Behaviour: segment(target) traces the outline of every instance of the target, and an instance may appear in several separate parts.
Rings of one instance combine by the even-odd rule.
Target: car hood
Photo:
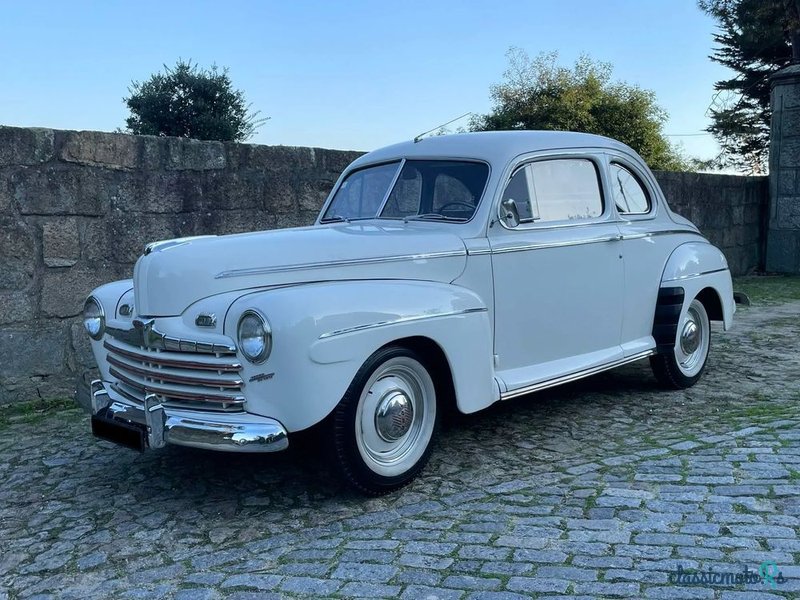
[[[219,293],[309,282],[354,279],[407,279],[451,282],[460,275],[466,264],[466,247],[458,235],[421,223],[375,224],[362,223],[307,227],[223,236],[208,236],[173,240],[151,244],[136,264],[134,271],[134,289],[137,314],[150,317],[178,315],[197,300]]]

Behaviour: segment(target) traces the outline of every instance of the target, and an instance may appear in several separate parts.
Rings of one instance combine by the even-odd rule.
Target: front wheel
[[[349,483],[363,493],[377,496],[393,491],[407,484],[423,469],[429,457],[439,421],[436,386],[422,358],[415,352],[402,346],[390,346],[377,351],[362,366],[332,414],[329,427],[334,460]]]
[[[662,385],[675,389],[684,389],[692,386],[699,380],[706,365],[710,347],[710,320],[703,304],[696,297],[691,303],[678,325],[676,338],[672,351],[655,355],[650,358],[651,367],[656,377]]]

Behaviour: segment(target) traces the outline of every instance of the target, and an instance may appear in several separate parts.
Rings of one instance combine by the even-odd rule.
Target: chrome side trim
[[[345,328],[324,333],[320,335],[318,339],[326,339],[355,332],[404,323],[419,321],[437,318],[484,312],[488,312],[488,308],[480,307],[456,311],[412,316],[366,324]]]
[[[623,234],[621,239],[627,240],[640,239],[665,235],[683,234],[696,235],[700,237],[704,237],[699,232],[689,229],[673,229],[669,230],[659,230],[651,232],[647,232],[632,234]],[[621,225],[626,225],[624,221]]]
[[[666,230],[626,235],[622,234],[595,238],[570,240],[556,242],[538,243],[530,243],[492,249],[485,249],[467,250],[468,255],[498,254],[531,250],[573,246],[579,245],[648,238],[662,235],[677,234],[691,234],[703,237],[702,235],[694,231],[688,230]]]
[[[728,267],[723,268],[705,271],[688,275],[683,275],[679,277],[670,279],[666,279],[662,280],[662,283],[684,280],[705,275],[729,271]]]
[[[651,349],[625,358],[570,374],[562,376],[506,392],[501,394],[501,400],[506,400],[534,392],[574,381],[642,359],[655,354],[655,350]]]
[[[467,250],[459,250],[455,251],[447,251],[373,258],[351,259],[310,263],[303,263],[273,267],[260,267],[223,271],[216,275],[214,279],[270,274],[288,272],[296,270],[331,268],[347,266],[356,266],[396,262],[426,260],[441,258],[465,256]]]
[[[492,249],[492,254],[499,254],[524,251],[542,249],[582,245],[620,241],[622,238],[618,235],[608,236],[579,240],[569,240],[556,242],[542,243],[530,243]]]

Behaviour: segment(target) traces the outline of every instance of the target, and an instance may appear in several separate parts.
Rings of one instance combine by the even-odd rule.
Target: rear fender
[[[700,296],[704,303],[708,303],[707,309],[718,305],[721,310],[716,314],[713,310],[709,311],[712,320],[721,320],[726,331],[731,327],[735,306],[733,295],[732,279],[725,256],[718,248],[706,242],[687,242],[677,247],[668,259],[662,277],[661,288],[681,288],[684,292],[684,299],[680,317],[682,318],[692,300]]]

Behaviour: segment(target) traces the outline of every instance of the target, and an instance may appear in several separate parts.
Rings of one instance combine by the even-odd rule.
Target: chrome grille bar
[[[166,383],[173,383],[189,385],[200,385],[209,387],[228,388],[240,389],[243,384],[242,379],[215,379],[204,377],[182,375],[160,369],[150,369],[134,365],[120,360],[109,354],[107,358],[110,364],[129,372],[150,379]]]
[[[186,353],[176,353],[156,352],[144,350],[130,346],[124,348],[105,340],[104,347],[109,351],[135,361],[166,367],[173,367],[189,369],[204,370],[218,372],[239,372],[242,367],[238,362],[229,360],[221,361],[199,357],[186,357]]]
[[[126,384],[147,394],[154,394],[168,398],[174,398],[192,401],[240,404],[244,403],[244,397],[239,396],[216,394],[200,390],[182,390],[139,380],[123,374],[113,367],[109,369],[110,374]]]
[[[158,332],[154,345],[149,326],[142,335],[136,329],[124,332],[120,330],[109,331],[110,337],[103,342],[110,375],[117,381],[113,385],[117,391],[138,402],[143,402],[146,395],[155,394],[167,405],[207,410],[238,411],[243,409],[245,399],[241,392],[244,382],[240,374],[242,366],[235,358],[235,348],[226,344],[215,344],[196,341],[171,345],[172,338]]]

